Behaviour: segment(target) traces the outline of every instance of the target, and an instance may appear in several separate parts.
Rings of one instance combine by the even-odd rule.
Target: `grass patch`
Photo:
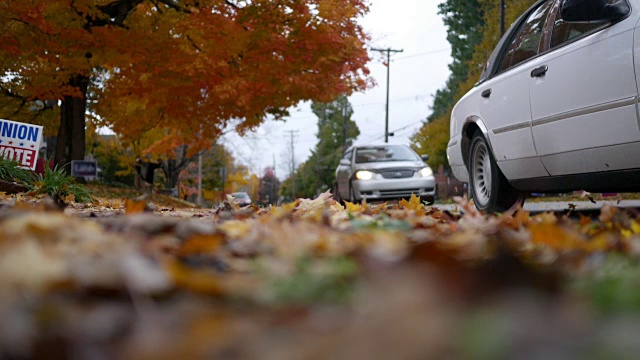
[[[0,180],[8,182],[15,183],[29,187],[32,187],[35,179],[33,173],[28,170],[21,168],[18,162],[10,160],[0,157]]]
[[[33,193],[40,195],[58,196],[65,199],[73,195],[73,201],[85,203],[92,201],[92,196],[90,191],[82,185],[76,183],[74,178],[67,174],[65,170],[56,166],[53,170],[47,167],[45,167],[44,175],[39,175],[33,186]]]
[[[595,308],[606,313],[626,311],[640,312],[640,262],[636,259],[626,256],[617,254],[609,254],[606,259],[604,265],[589,277],[577,280],[574,284],[574,289],[579,293],[586,296]]]
[[[314,259],[307,257],[302,257],[296,262],[294,273],[290,276],[276,279],[271,286],[271,298],[275,303],[286,304],[307,304],[328,303],[343,304],[347,302],[353,293],[355,276],[358,272],[358,266],[352,258],[344,257],[321,259]]]

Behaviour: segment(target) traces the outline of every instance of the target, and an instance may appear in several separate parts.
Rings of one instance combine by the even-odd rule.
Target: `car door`
[[[551,34],[548,52],[540,57],[539,68],[530,74],[530,90],[533,136],[538,155],[550,175],[563,175],[596,172],[640,167],[640,159],[637,155],[640,151],[640,132],[636,110],[638,93],[635,78],[633,57],[634,29],[637,18],[630,17],[615,24],[603,23],[569,23],[562,20],[558,5],[552,14],[554,20],[549,27]]]
[[[481,116],[489,131],[489,138],[497,164],[506,177],[511,180],[523,178],[539,177],[548,175],[537,155],[531,130],[531,115],[529,94],[530,68],[537,66],[537,57],[540,52],[545,22],[550,12],[551,6],[554,0],[550,0],[533,9],[522,19],[510,41],[506,42],[504,51],[497,69],[497,74],[490,79],[481,84],[478,94],[483,98],[480,106]]]
[[[346,160],[350,163],[348,165],[340,163],[336,170],[336,183],[338,188],[339,196],[343,199],[348,199],[349,195],[349,182],[350,178],[353,159],[353,149],[349,149],[342,155],[341,162]]]

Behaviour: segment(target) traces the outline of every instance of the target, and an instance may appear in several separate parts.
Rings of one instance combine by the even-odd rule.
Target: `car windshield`
[[[421,159],[409,148],[404,146],[374,146],[370,147],[364,147],[356,149],[356,157],[355,162],[358,163],[383,162],[398,161],[416,161]]]
[[[248,195],[245,193],[234,193],[231,195],[235,198],[248,198]]]

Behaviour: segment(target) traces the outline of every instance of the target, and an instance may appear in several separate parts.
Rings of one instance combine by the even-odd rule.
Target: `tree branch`
[[[225,3],[230,6],[238,10],[242,9],[236,4],[235,4],[228,0],[225,0]]]
[[[156,0],[159,2],[179,12],[184,12],[182,13],[190,14],[192,13],[188,8],[178,5],[175,1],[169,0]]]
[[[112,25],[115,26],[122,27],[126,19],[136,7],[145,0],[117,0],[105,5],[97,6],[97,9],[109,17],[109,20],[101,19],[88,18],[91,27]]]

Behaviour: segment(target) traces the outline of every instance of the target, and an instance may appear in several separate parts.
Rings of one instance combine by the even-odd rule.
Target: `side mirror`
[[[564,0],[562,4],[560,15],[563,20],[569,22],[587,22],[610,21],[614,21],[622,19],[630,13],[630,7],[626,0],[614,0],[611,4],[609,0]]]
[[[347,159],[341,159],[339,163],[340,165],[347,166],[351,165],[351,162]]]
[[[421,155],[420,157],[423,161],[427,162],[429,159],[429,155],[427,154],[423,154],[425,155]]]

